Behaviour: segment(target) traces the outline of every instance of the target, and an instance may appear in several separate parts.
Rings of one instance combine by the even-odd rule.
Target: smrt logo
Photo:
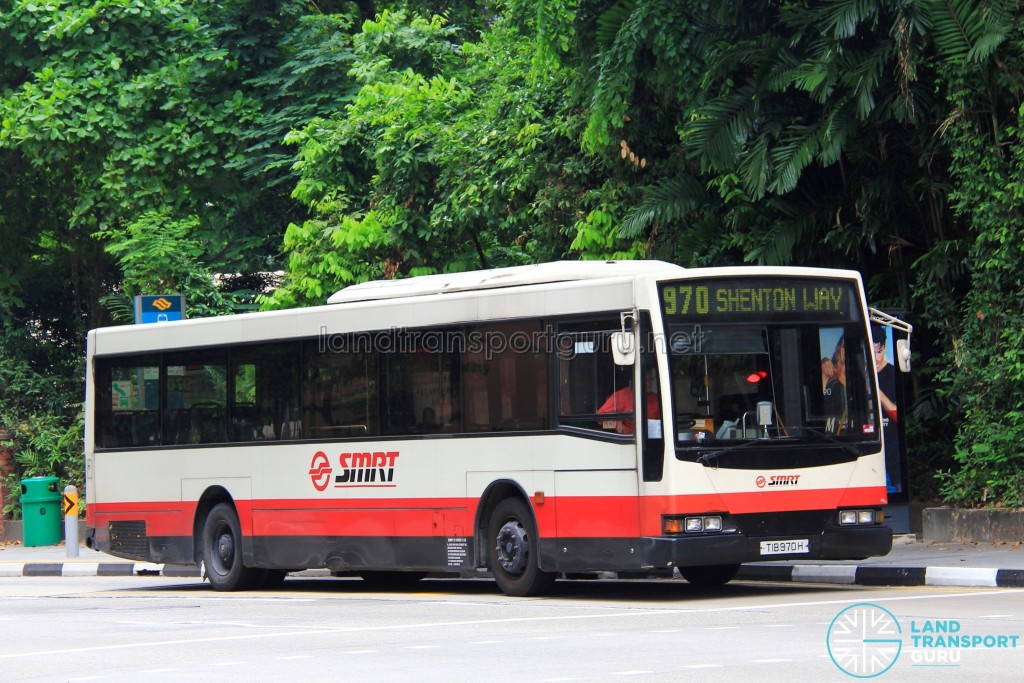
[[[356,452],[341,453],[338,457],[339,473],[332,477],[334,471],[326,454],[319,450],[313,457],[308,472],[314,487],[317,491],[325,491],[333,479],[335,488],[393,488],[396,465],[399,455],[398,451]]]
[[[798,481],[801,475],[772,475],[767,479],[762,474],[755,479],[755,483],[758,488],[773,487],[779,487],[798,486]]]
[[[318,491],[324,491],[330,482],[332,471],[327,455],[323,451],[318,451],[313,457],[309,471],[313,486]]]

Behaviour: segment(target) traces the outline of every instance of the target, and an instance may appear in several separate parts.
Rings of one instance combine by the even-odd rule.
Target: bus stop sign
[[[134,297],[135,311],[135,324],[141,324],[181,320],[185,319],[185,304],[183,295],[166,295],[140,295]]]

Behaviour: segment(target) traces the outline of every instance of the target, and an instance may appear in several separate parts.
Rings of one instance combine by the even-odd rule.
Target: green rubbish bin
[[[62,537],[60,506],[62,495],[58,488],[58,479],[54,477],[37,477],[22,480],[21,497],[23,528],[23,546],[43,546],[60,544]]]

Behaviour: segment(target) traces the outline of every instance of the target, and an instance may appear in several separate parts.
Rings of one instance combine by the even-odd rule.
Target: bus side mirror
[[[901,371],[907,374],[911,369],[911,352],[909,339],[898,339],[896,342],[896,358]]]
[[[634,332],[621,331],[611,334],[611,344],[614,363],[619,366],[631,366],[635,363],[636,349],[636,341]]]

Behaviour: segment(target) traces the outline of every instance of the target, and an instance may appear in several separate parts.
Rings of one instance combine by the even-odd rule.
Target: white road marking
[[[841,599],[715,607],[711,608],[639,610],[611,613],[462,620],[375,626],[326,627],[321,629],[289,630],[278,629],[232,635],[174,639],[149,642],[129,642],[125,643],[7,653],[0,654],[0,660],[50,656],[179,645],[282,638],[290,636],[308,636],[442,628],[519,623],[541,623],[646,618],[665,615],[693,615],[736,612],[761,611],[799,607],[849,605],[851,598]],[[875,597],[859,596],[859,601],[881,603],[1011,595],[1024,593],[1024,589],[991,589],[979,592],[951,593],[891,597],[883,595]]]

